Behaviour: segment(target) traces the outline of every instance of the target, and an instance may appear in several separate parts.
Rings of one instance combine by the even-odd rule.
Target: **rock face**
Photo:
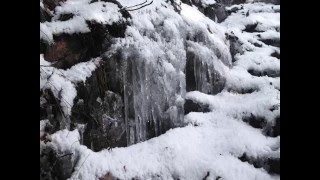
[[[63,33],[53,34],[53,43],[47,42],[42,38],[40,42],[40,53],[44,53],[44,59],[52,64],[53,68],[67,70],[76,64],[90,60],[90,58],[101,57],[103,62],[99,68],[95,70],[85,83],[76,83],[76,96],[72,103],[71,114],[65,117],[61,110],[59,97],[51,96],[52,100],[41,107],[41,119],[50,119],[55,131],[69,126],[71,130],[81,125],[85,126],[82,142],[88,147],[96,151],[106,148],[126,146],[158,136],[171,128],[183,126],[184,106],[184,95],[186,91],[199,91],[210,94],[216,94],[224,88],[225,80],[220,71],[216,70],[214,62],[210,60],[211,56],[206,58],[209,52],[200,55],[194,50],[202,43],[209,43],[216,54],[214,58],[218,61],[228,64],[230,54],[222,54],[221,49],[214,46],[203,32],[193,34],[189,33],[187,37],[183,37],[188,42],[187,47],[181,47],[187,49],[186,56],[180,57],[181,61],[177,63],[186,61],[186,65],[169,62],[171,57],[160,57],[166,59],[155,62],[147,60],[136,47],[127,49],[116,48],[110,47],[116,43],[115,39],[125,37],[126,28],[131,26],[125,18],[111,25],[98,23],[94,21],[85,21],[86,26],[90,29],[90,32],[71,34]],[[60,22],[67,22],[76,17],[71,13],[54,15],[57,17],[45,14],[44,8],[52,8],[60,3],[50,2],[50,6],[44,3],[44,7],[40,7],[41,21],[56,19]],[[128,18],[131,16],[126,10],[121,10],[122,17]],[[170,38],[172,34],[158,33],[165,39]],[[150,39],[157,38],[149,32],[144,32],[150,34]],[[48,115],[47,110],[53,107],[53,111]],[[111,1],[121,8],[120,3]],[[103,54],[108,51],[115,51],[110,54]],[[162,24],[154,24],[160,28],[162,28]],[[177,10],[180,6],[173,3]],[[43,92],[40,98],[45,98]],[[92,1],[92,5],[98,2]],[[51,90],[45,90],[53,94]]]
[[[225,89],[227,79],[223,68],[229,68],[236,60],[235,56],[244,53],[243,44],[233,32],[225,34],[205,23],[200,27],[193,29],[181,11],[181,4],[171,1],[171,6],[174,10],[176,20],[157,8],[153,12],[143,11],[135,14],[136,18],[141,13],[149,13],[150,19],[139,22],[131,17],[134,12],[127,7],[123,7],[117,0],[89,1],[84,6],[98,7],[103,11],[109,6],[114,6],[115,14],[122,17],[105,22],[95,19],[85,13],[87,19],[71,24],[80,16],[75,12],[65,12],[61,10],[64,0],[43,0],[40,9],[40,24],[46,27],[42,29],[42,35],[40,41],[40,51],[46,64],[41,66],[40,76],[44,76],[45,84],[52,83],[48,87],[43,85],[40,89],[40,120],[48,120],[46,127],[40,131],[46,134],[52,134],[57,131],[65,129],[73,130],[78,128],[80,135],[79,142],[95,152],[116,147],[126,147],[158,136],[173,128],[185,126],[184,115],[193,112],[210,112],[209,105],[196,102],[185,98],[186,93],[192,91],[199,91],[206,94],[216,95]],[[61,155],[52,147],[46,144],[50,140],[41,135],[40,160],[40,179],[66,179],[71,177],[79,158],[74,152],[65,152]],[[200,0],[182,0],[183,3],[196,6],[205,16],[218,23],[223,22],[229,15],[238,10],[227,10],[227,6],[244,3],[244,0],[227,0],[217,1],[213,4],[207,4]],[[256,117],[250,117],[242,119],[252,126],[263,130],[265,135],[273,137],[280,135],[280,116],[275,123],[268,123]],[[262,167],[273,173],[278,173],[277,168],[278,159],[258,160],[244,156],[239,159],[255,164],[260,163],[257,167]],[[100,58],[99,65],[83,77],[78,71],[86,71],[82,69],[72,69],[78,64],[89,62],[94,58]],[[247,73],[258,77],[262,76],[279,77],[280,71],[248,69]],[[280,40],[276,38],[271,39],[259,38],[266,45],[280,47]],[[252,33],[257,32],[257,23],[246,27],[243,31]],[[54,76],[63,84],[59,86],[49,80]],[[281,55],[277,50],[270,55],[279,59]],[[107,179],[113,178],[112,174],[108,173],[102,178]],[[43,68],[51,69],[52,74],[48,74]],[[73,25],[81,30],[74,32]],[[258,43],[252,43],[257,47],[263,47]],[[67,95],[72,97],[68,102],[66,99]],[[281,1],[269,1],[276,4]],[[69,22],[71,26],[66,26],[65,22]],[[241,93],[253,93],[249,90]],[[156,45],[159,50],[151,48]],[[66,95],[66,91],[73,92]],[[55,23],[60,24],[55,27]]]
[[[192,91],[196,91],[196,90],[209,94],[216,94],[222,91],[224,87],[225,83],[225,78],[221,75],[219,71],[215,70],[214,64],[210,61],[206,62],[200,57],[192,51],[188,51],[187,54],[186,75],[186,88],[187,92]]]

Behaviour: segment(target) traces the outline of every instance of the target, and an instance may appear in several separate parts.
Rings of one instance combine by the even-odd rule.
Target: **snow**
[[[190,113],[186,118],[187,121],[202,121],[202,124],[196,128],[190,125],[183,128],[177,128],[169,131],[165,134],[142,143],[139,143],[126,148],[115,148],[110,151],[106,150],[95,153],[85,147],[77,142],[79,135],[76,130],[69,132],[66,130],[60,131],[52,136],[52,143],[59,152],[76,152],[80,154],[80,158],[79,162],[84,162],[79,172],[81,163],[78,164],[75,172],[70,179],[95,179],[104,175],[108,172],[121,179],[130,179],[136,177],[143,179],[151,179],[158,175],[160,179],[173,179],[173,177],[183,179],[200,179],[204,177],[209,170],[212,180],[219,175],[225,179],[235,180],[238,179],[279,179],[279,176],[272,176],[268,174],[262,169],[257,169],[250,165],[240,161],[234,156],[241,156],[244,152],[254,157],[275,153],[272,149],[279,143],[279,138],[269,138],[262,135],[259,131],[231,118],[224,115],[213,112],[205,114],[198,114]]]
[[[40,54],[40,90],[49,89],[51,90],[56,98],[61,100],[60,104],[65,115],[67,116],[71,115],[71,109],[73,106],[73,101],[77,94],[75,86],[77,82],[85,82],[86,78],[90,77],[92,72],[99,66],[100,58],[96,58],[86,62],[79,63],[73,66],[69,70],[64,70],[58,69],[52,66],[49,62],[44,59],[43,54]]]
[[[275,89],[280,89],[280,77],[272,78],[267,76],[255,77],[249,74],[247,70],[251,69],[256,70],[261,72],[269,69],[280,72],[280,60],[269,55],[276,51],[279,52],[279,48],[267,45],[260,41],[258,35],[263,39],[273,38],[274,39],[280,39],[280,32],[276,31],[280,28],[280,13],[278,12],[281,6],[261,3],[251,3],[253,4],[235,5],[229,8],[244,6],[243,9],[238,11],[237,13],[233,13],[221,24],[227,28],[229,33],[232,32],[237,36],[242,44],[242,49],[246,51],[242,54],[235,55],[236,61],[233,66],[227,74],[227,87],[239,91],[242,89],[262,89],[270,87],[270,82]],[[251,33],[242,31],[246,25],[250,25],[258,23],[256,30],[265,32],[255,32]],[[252,43],[258,43],[262,45],[262,47],[255,47]],[[249,16],[243,15],[247,12],[249,12]]]
[[[206,7],[210,5],[216,4],[216,1],[214,0],[200,0],[202,5],[202,6]]]
[[[186,99],[190,99],[204,104],[208,104],[211,109],[215,111],[220,111],[229,116],[237,118],[241,121],[241,118],[252,114],[256,116],[263,117],[270,121],[274,120],[276,116],[278,116],[280,110],[274,111],[271,112],[269,109],[274,106],[280,104],[280,92],[276,91],[272,88],[266,89],[262,91],[255,92],[248,94],[240,94],[227,92],[225,91],[214,96],[205,94],[197,91],[190,92],[186,94]]]
[[[49,22],[40,23],[40,39],[42,39],[51,42],[53,41],[53,35],[58,35],[64,33],[68,34],[81,33],[86,33],[91,32],[86,22],[87,21],[95,22],[107,25],[111,25],[124,20],[117,5],[113,3],[105,2],[101,1],[89,4],[90,1],[86,0],[68,0],[61,5],[56,7],[54,16],[52,17],[53,21]],[[74,14],[73,18],[66,21],[58,21],[59,17],[64,14]]]
[[[78,131],[61,130],[51,135],[52,142],[48,142],[45,146],[50,146],[60,153],[72,152],[79,160],[70,179],[78,179],[95,180],[109,172],[120,179],[130,179],[136,177],[140,179],[202,179],[210,172],[208,179],[215,179],[219,177],[229,180],[263,180],[280,179],[279,175],[271,175],[261,168],[257,168],[238,159],[244,153],[251,157],[280,157],[280,136],[274,138],[263,135],[261,130],[251,127],[240,119],[251,114],[262,117],[271,123],[280,113],[280,108],[270,112],[271,107],[280,105],[280,77],[254,76],[247,72],[250,68],[261,72],[268,69],[280,71],[280,60],[269,55],[275,51],[280,51],[279,48],[266,45],[259,41],[258,34],[263,38],[280,38],[280,33],[276,30],[280,27],[279,6],[256,3],[243,5],[244,9],[232,14],[221,24],[217,24],[198,11],[196,7],[181,4],[181,14],[176,13],[170,5],[160,0],[154,0],[153,4],[139,10],[130,12],[132,16],[131,25],[127,27],[125,38],[119,39],[112,46],[110,52],[121,49],[125,60],[135,59],[136,68],[140,70],[137,74],[142,77],[135,87],[133,95],[136,100],[134,109],[142,112],[142,118],[147,112],[149,98],[161,102],[166,97],[174,97],[170,105],[169,111],[175,112],[179,104],[183,104],[185,99],[191,99],[204,104],[208,104],[211,111],[207,113],[193,112],[186,115],[183,120],[188,126],[172,129],[158,137],[123,148],[117,148],[95,152],[80,144],[80,135]],[[89,30],[83,20],[94,20],[105,24],[109,24],[121,20],[117,7],[109,3],[99,2],[88,4],[89,0],[68,0],[60,7],[56,8],[55,18],[64,13],[75,13],[74,18],[64,22],[56,20],[40,24],[41,33],[40,38],[53,41],[52,34],[86,32]],[[40,89],[51,89],[56,97],[65,100],[60,102],[65,114],[69,114],[76,94],[75,85],[79,82],[84,82],[99,65],[100,59],[95,59],[75,65],[67,70],[56,69],[40,55],[41,70],[40,75]],[[178,92],[174,89],[185,89],[185,76],[184,71],[187,50],[194,51],[203,61],[212,63],[215,69],[226,78],[226,87],[222,92],[216,95],[210,95],[195,91],[186,93],[182,90]],[[225,33],[233,32],[242,44],[243,54],[237,54],[235,63],[231,62],[229,43],[225,37]],[[246,25],[258,23],[257,29],[266,32],[242,32]],[[143,2],[136,0],[119,0],[125,6],[131,6]],[[239,93],[244,89],[252,89],[257,91],[245,94]],[[262,47],[253,46],[254,42],[262,43]],[[40,122],[40,131],[43,127],[44,120]],[[209,4],[215,1],[201,1]],[[250,16],[245,15],[249,10]],[[143,96],[148,93],[152,96]]]

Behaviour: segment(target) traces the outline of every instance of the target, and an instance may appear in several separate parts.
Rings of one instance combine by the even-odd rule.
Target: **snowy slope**
[[[168,179],[193,180],[202,179],[213,180],[217,179],[232,180],[263,180],[280,179],[279,174],[270,173],[265,166],[253,165],[252,161],[266,161],[280,158],[280,135],[270,130],[278,125],[276,120],[280,117],[280,59],[275,54],[280,54],[280,48],[272,40],[280,40],[280,6],[261,3],[235,5],[227,9],[240,9],[231,14],[226,20],[219,24],[204,16],[197,7],[184,4],[180,5],[180,14],[175,11],[173,7],[161,0],[155,0],[151,5],[129,13],[132,15],[131,24],[126,31],[126,37],[117,39],[111,49],[111,53],[119,48],[128,51],[132,48],[140,49],[144,57],[139,57],[148,60],[159,72],[168,75],[165,79],[171,88],[179,87],[185,83],[184,69],[186,61],[186,46],[197,54],[205,61],[213,62],[215,69],[226,78],[225,86],[221,93],[214,95],[196,91],[176,93],[177,98],[187,99],[200,104],[208,105],[210,112],[192,112],[184,116],[185,127],[174,128],[159,136],[127,147],[117,148],[95,152],[80,143],[81,134],[77,130],[69,131],[65,129],[49,135],[50,142],[45,143],[41,141],[41,148],[51,147],[60,155],[72,153],[72,158],[77,160],[75,169],[70,179],[79,179],[92,180],[110,176],[121,179]],[[61,101],[61,106],[66,115],[70,115],[76,93],[75,88],[77,82],[84,82],[99,65],[101,59],[97,58],[89,61],[77,64],[66,70],[55,69],[40,55],[41,74],[40,81],[40,89],[52,89],[56,97],[62,96],[67,102]],[[108,3],[104,10],[111,12],[106,14],[100,13],[99,5],[93,5],[88,9],[82,7],[81,3],[88,2],[83,0],[69,0],[65,5],[58,8],[56,13],[77,12],[79,16],[85,19],[95,19],[107,24],[121,19],[117,12],[117,8]],[[74,33],[78,31],[87,32],[86,25],[74,17],[74,24],[48,22],[40,24],[41,30],[47,34],[39,37],[44,39],[63,32]],[[195,36],[200,32],[205,32],[203,39],[198,42],[185,40],[187,36]],[[118,0],[125,8],[141,2],[136,0]],[[156,60],[159,56],[162,61],[162,66],[156,67]],[[250,116],[258,126],[254,126],[247,121]],[[240,46],[235,46],[234,54],[230,54],[232,43]],[[172,77],[176,77],[177,84],[170,84]],[[244,153],[250,160],[240,160]],[[42,131],[45,121],[40,122],[40,131]],[[54,88],[61,87],[62,93]],[[207,0],[202,3],[215,3]],[[181,1],[175,1],[178,5]]]

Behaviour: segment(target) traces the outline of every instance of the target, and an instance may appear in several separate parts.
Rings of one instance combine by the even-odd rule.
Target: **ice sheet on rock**
[[[183,109],[182,104],[177,102],[177,97],[184,98],[185,90],[185,79],[184,70],[186,62],[186,57],[187,49],[194,47],[191,43],[196,42],[198,47],[205,49],[209,52],[203,55],[199,53],[200,60],[204,62],[208,61],[211,64],[215,64],[217,69],[222,71],[220,66],[229,66],[231,61],[229,50],[222,27],[201,14],[197,9],[189,6],[181,5],[181,15],[177,13],[170,4],[159,0],[155,0],[152,4],[143,8],[130,12],[132,17],[131,22],[131,26],[127,27],[125,39],[118,39],[118,43],[113,45],[112,49],[119,49],[124,57],[124,65],[128,70],[125,75],[125,95],[126,117],[131,117],[126,120],[129,127],[128,144],[145,140],[149,136],[146,132],[146,125],[151,121],[156,126],[173,126],[166,123],[173,123],[175,127],[180,125],[183,118]],[[142,2],[122,0],[121,2],[124,6],[128,7]],[[155,135],[161,134],[159,128],[155,128]],[[204,57],[209,53],[212,54],[211,58]],[[133,101],[133,108],[128,104]],[[194,16],[190,18],[190,11]],[[205,80],[199,79],[200,83]],[[186,43],[189,38],[190,43]],[[196,49],[194,53],[198,53]]]
[[[259,43],[258,33],[262,38],[281,37],[277,31],[279,27],[279,14],[280,6],[268,5],[260,3],[244,4],[244,9],[232,14],[225,22],[220,25],[207,18],[194,7],[181,4],[181,14],[178,14],[170,4],[160,0],[154,0],[153,4],[132,12],[131,25],[127,28],[125,38],[117,39],[117,43],[112,45],[111,49],[115,51],[120,49],[125,69],[124,98],[126,109],[128,140],[129,144],[141,142],[125,148],[115,148],[109,151],[105,150],[94,152],[79,143],[80,136],[77,130],[72,131],[62,130],[52,135],[52,140],[49,144],[59,152],[71,152],[80,157],[71,179],[81,179],[92,180],[103,176],[109,172],[120,179],[129,179],[137,177],[141,179],[202,179],[210,172],[208,179],[215,179],[219,177],[230,180],[281,179],[276,175],[271,175],[261,168],[256,168],[252,165],[240,161],[238,157],[244,153],[255,158],[268,156],[279,158],[280,154],[280,137],[274,138],[264,136],[259,129],[256,129],[239,120],[244,116],[251,114],[263,117],[270,121],[280,114],[280,109],[270,111],[270,107],[280,104],[280,77],[252,76],[247,70],[252,69],[263,71],[267,69],[280,70],[280,64],[278,59],[269,55],[280,48],[264,45],[257,47],[252,43]],[[184,70],[186,62],[186,53],[188,49],[194,51],[204,63],[212,63],[216,69],[226,77],[226,86],[225,90],[214,96],[194,91],[186,94],[185,89],[185,78]],[[72,103],[75,93],[74,83],[85,80],[97,66],[96,61],[92,61],[78,64],[67,70],[55,70],[51,67],[43,68],[40,79],[40,88],[52,88],[56,97],[60,94],[47,81],[48,76],[52,74],[49,82],[63,90],[60,95]],[[198,113],[192,112],[184,117],[183,123],[191,123],[185,127],[173,129],[158,137],[145,141],[147,136],[146,124],[151,122],[162,123],[169,121],[159,121],[154,117],[159,117],[176,122],[183,119],[181,108],[185,98],[209,104],[212,112],[206,113]],[[242,43],[244,53],[236,55],[236,62],[232,65],[229,50],[229,43],[226,39],[224,33],[233,31]],[[89,0],[70,0],[57,12],[77,12],[77,6],[81,10],[83,4],[88,4]],[[266,32],[241,32],[247,25],[257,23],[257,30]],[[119,0],[126,7],[144,2],[139,0]],[[226,92],[229,88],[233,90],[252,89],[258,91],[245,94],[240,94],[236,92]],[[47,66],[51,64],[40,55],[40,64]],[[92,16],[98,19],[97,14],[84,14],[89,20]],[[42,24],[44,31],[48,31],[49,35],[53,30]],[[134,117],[127,115],[133,112]],[[93,6],[89,8],[98,8]]]

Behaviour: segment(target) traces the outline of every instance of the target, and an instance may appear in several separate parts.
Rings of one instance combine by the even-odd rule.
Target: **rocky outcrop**
[[[192,91],[197,91],[195,90],[209,94],[216,94],[220,92],[224,89],[225,82],[225,78],[221,75],[219,71],[216,70],[212,62],[208,61],[208,62],[202,60],[202,58],[197,56],[193,51],[188,51],[187,54],[186,73],[186,90],[187,92]]]
[[[55,92],[51,89],[40,89],[40,120],[48,120],[48,124],[41,135],[40,139],[42,144],[49,140],[44,134],[50,134],[66,128],[70,130],[78,129],[80,134],[79,142],[95,152],[116,147],[124,147],[156,137],[173,128],[184,126],[184,115],[193,112],[210,112],[209,105],[199,103],[189,99],[185,99],[185,92],[198,91],[213,95],[220,93],[225,89],[227,79],[221,66],[228,68],[237,60],[235,56],[244,54],[243,44],[236,35],[231,32],[220,36],[219,29],[210,28],[208,24],[202,28],[189,29],[184,32],[184,27],[166,17],[158,22],[152,19],[149,27],[145,29],[133,26],[130,13],[121,4],[114,0],[103,0],[117,5],[122,16],[120,20],[109,24],[85,19],[85,26],[90,30],[85,32],[60,33],[52,32],[52,42],[41,37],[40,44],[40,53],[55,71],[67,70],[82,62],[87,62],[96,57],[101,58],[100,63],[83,82],[70,81],[76,90],[76,94],[70,106],[71,113],[67,114],[62,110],[61,103],[64,99],[60,97],[63,87]],[[72,152],[66,152],[59,154],[53,147],[42,145],[40,149],[41,179],[65,179],[69,178],[78,162],[78,157]],[[204,4],[199,1],[181,1],[196,6],[204,14],[211,19],[219,23],[223,21],[232,13],[239,9],[226,10],[227,6],[244,2],[242,1],[217,1],[213,4]],[[73,13],[63,13],[55,16],[51,13],[59,4],[59,0],[43,0],[44,7],[40,7],[40,22],[43,23],[52,21],[69,22],[78,16]],[[280,135],[280,117],[274,122],[270,123],[262,117],[249,116],[242,119],[250,125],[261,130],[265,136],[276,137]],[[280,71],[248,69],[246,72],[253,76],[259,76],[280,77]],[[277,159],[259,161],[257,167],[262,167],[271,172],[277,173]],[[256,47],[267,45],[279,47],[281,43],[277,40],[260,38],[258,42],[251,43]],[[158,49],[167,48],[158,56],[151,56],[159,52],[151,52],[155,49],[143,49],[145,41],[147,46],[159,45]],[[257,28],[258,24],[250,24],[245,27],[244,32],[254,33],[260,32]],[[250,93],[260,90],[256,87],[248,87],[236,92],[239,93]],[[174,11],[179,15],[181,6],[171,1]],[[181,33],[181,37],[171,40],[176,34],[175,30],[178,26]],[[269,55],[280,59],[279,51],[275,51]],[[108,173],[100,179],[114,178],[112,174]],[[181,51],[169,51],[174,46],[179,46]],[[244,161],[257,164],[254,160],[243,157]],[[148,56],[142,56],[146,50],[150,50]],[[210,39],[210,35],[219,37],[216,39]],[[64,78],[69,79],[62,73],[58,74]],[[93,0],[89,4],[102,2]],[[139,41],[135,44],[130,44],[130,41]],[[204,178],[209,177],[209,172]],[[230,45],[230,50],[226,44]],[[48,80],[51,75],[47,75]]]

